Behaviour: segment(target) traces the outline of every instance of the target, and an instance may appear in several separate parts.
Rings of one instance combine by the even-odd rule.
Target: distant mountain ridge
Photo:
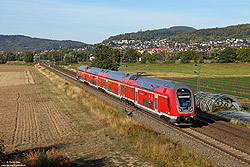
[[[174,41],[187,43],[191,41],[201,42],[204,41],[222,40],[226,39],[237,38],[250,39],[250,24],[239,24],[241,25],[236,25],[219,28],[200,29],[198,30],[194,28],[185,26],[174,26],[174,27],[155,30],[149,30],[141,32],[131,33],[127,33],[109,37],[109,38],[103,41],[104,44],[109,43],[115,40],[141,40],[142,42],[146,41],[162,39],[169,39],[170,41]]]
[[[236,25],[219,28],[200,29],[198,30],[194,28],[186,26],[176,26],[169,28],[158,29],[154,30],[150,30],[139,32],[128,33],[112,36],[102,42],[104,44],[109,44],[109,46],[116,46],[116,44],[112,44],[112,41],[129,40],[138,40],[143,42],[146,41],[166,39],[182,43],[198,42],[211,41],[219,41],[233,38],[248,39],[250,42],[250,24],[239,24],[241,25]],[[0,51],[9,52],[16,52],[23,51],[21,52],[30,51],[36,51],[56,49],[65,48],[63,47],[70,48],[80,48],[87,47],[95,45],[90,45],[82,42],[67,40],[52,40],[48,39],[34,38],[22,35],[0,35]]]
[[[209,41],[219,41],[227,39],[237,38],[244,39],[249,39],[250,41],[250,24],[238,24],[240,25],[235,25],[219,28],[215,27],[217,28],[202,29],[191,32],[183,33],[177,35],[170,39],[180,42],[187,42],[194,41],[198,42]]]
[[[170,36],[173,36],[182,33],[187,32],[191,32],[196,30],[195,28],[184,26],[173,26],[175,27],[159,29],[154,30],[150,30],[139,32],[127,33],[114,36],[112,36],[102,42],[104,43],[115,40],[137,40],[146,41],[154,39],[163,39],[164,37],[167,38]]]
[[[37,38],[33,38],[28,36],[20,35],[0,35],[0,51],[9,52],[16,52],[23,51],[21,52],[30,51],[34,51],[47,50],[65,48],[63,47],[72,48],[81,48],[89,46],[88,44],[82,42],[67,40],[54,40]]]

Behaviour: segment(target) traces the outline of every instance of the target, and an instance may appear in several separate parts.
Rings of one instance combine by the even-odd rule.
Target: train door
[[[119,90],[117,91],[119,91],[118,94],[120,97],[121,95],[121,84],[119,84],[118,87]]]
[[[135,103],[138,104],[138,91],[136,87],[135,90]]]
[[[155,94],[155,112],[158,112],[158,96],[159,95]]]
[[[126,85],[124,84],[122,84],[122,88],[121,91],[122,97],[126,97]]]
[[[87,81],[87,74],[85,72],[84,77],[84,81]]]

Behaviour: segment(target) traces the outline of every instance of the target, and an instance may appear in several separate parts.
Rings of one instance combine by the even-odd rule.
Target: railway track
[[[250,132],[244,129],[240,128],[236,126],[234,126],[228,123],[225,123],[203,115],[198,115],[198,120],[206,124],[208,124],[212,127],[216,129],[225,131],[225,132],[235,136],[240,137],[240,138],[246,140],[244,141],[249,141],[250,139]]]
[[[131,113],[135,111],[147,116],[148,117],[158,122],[159,122],[165,126],[169,127],[187,135],[188,136],[213,148],[225,153],[230,156],[235,158],[242,162],[243,162],[248,165],[250,165],[250,152],[240,147],[225,141],[224,140],[202,131],[192,127],[184,128],[176,127],[155,116],[135,107],[127,104],[116,98],[98,90],[97,89],[82,83],[78,82],[75,77],[75,72],[64,69],[64,68],[53,65],[41,64],[41,65],[62,76],[66,79],[89,91],[97,96],[101,95],[104,98],[106,98],[112,101],[115,101],[117,107],[125,109],[128,113]],[[226,123],[217,123],[221,125],[219,129],[223,129],[222,125],[226,126],[230,126],[230,128],[246,133],[246,134],[250,132],[247,131],[231,125],[223,125]],[[202,119],[202,116],[199,117],[200,121],[204,121],[209,118]],[[240,136],[240,132],[236,135]],[[235,135],[235,133],[232,132],[232,135]],[[209,124],[208,120],[205,122]],[[247,135],[243,137],[247,138]],[[218,125],[217,128],[219,128]],[[212,120],[215,121],[217,120]]]

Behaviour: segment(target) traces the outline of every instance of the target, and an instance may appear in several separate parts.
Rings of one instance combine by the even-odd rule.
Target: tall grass
[[[51,80],[58,88],[65,92],[65,94],[74,100],[80,105],[83,110],[82,112],[87,112],[94,118],[110,128],[119,135],[125,136],[133,147],[146,157],[151,159],[155,161],[158,165],[163,166],[214,166],[214,164],[208,160],[186,147],[170,139],[165,135],[160,134],[155,132],[148,126],[128,116],[121,111],[100,100],[93,95],[80,88],[46,69],[40,66],[36,66],[38,70]]]
[[[4,143],[4,141],[0,135],[0,164],[4,163],[2,161],[4,157],[5,154],[4,153],[5,148]]]
[[[64,162],[64,158],[61,156],[59,156],[58,151],[54,148],[50,149],[52,150],[46,150],[48,151],[42,150],[32,150],[28,152],[23,160],[22,160],[25,165],[31,167],[57,167],[62,166],[62,165]]]

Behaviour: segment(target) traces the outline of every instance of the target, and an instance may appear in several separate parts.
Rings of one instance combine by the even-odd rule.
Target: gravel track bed
[[[132,112],[132,116],[138,120],[146,124],[156,131],[156,132],[167,135],[169,138],[173,139],[178,142],[189,147],[195,151],[206,157],[212,161],[216,162],[219,166],[226,166],[239,167],[248,166],[247,164],[236,159],[223,152],[216,149],[193,138],[184,134],[181,132],[179,132],[172,128],[164,124],[152,119],[121,102],[117,100],[115,102],[114,98],[109,97],[105,94],[89,86],[88,85],[65,76],[61,74],[57,74],[82,88],[98,97],[101,100],[105,101],[111,105],[116,107],[120,109],[126,110],[128,113]],[[75,74],[72,72],[68,73],[69,76],[70,75]],[[62,70],[65,71],[67,70]]]
[[[221,139],[225,141],[240,147],[243,148],[248,151],[250,150],[250,133],[247,134],[247,132],[245,133],[237,131],[235,129],[225,126],[219,126],[217,127],[216,122],[215,124],[216,126],[212,125],[214,124],[202,126],[203,127],[197,129],[203,132],[211,135]]]

